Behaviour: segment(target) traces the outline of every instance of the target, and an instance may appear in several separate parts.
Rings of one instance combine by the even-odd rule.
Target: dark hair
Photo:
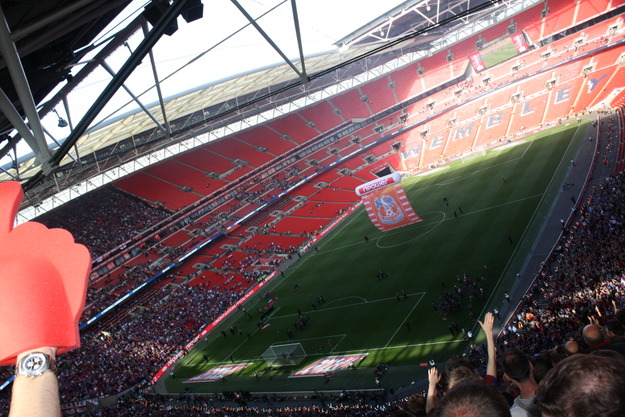
[[[410,397],[403,403],[401,408],[410,413],[414,416],[417,417],[421,416],[426,417],[426,404],[427,398],[423,395],[414,395]]]
[[[518,382],[523,382],[529,379],[531,371],[529,359],[527,357],[521,350],[515,348],[504,351],[502,358],[502,363],[505,374],[510,378]]]
[[[534,403],[539,406],[543,414],[552,417],[621,417],[625,415],[625,365],[612,358],[585,354],[577,354],[560,362],[540,383]]]
[[[540,382],[554,366],[559,360],[558,355],[554,352],[544,352],[539,355],[534,359],[533,364],[534,364],[533,375],[536,383],[540,383]]]
[[[625,356],[620,353],[617,351],[609,349],[596,349],[598,350],[594,350],[590,353],[588,354],[599,356],[610,357],[625,366]]]
[[[625,329],[619,320],[615,319],[612,319],[607,321],[605,326],[605,330],[615,334],[617,336],[624,336],[625,334]]]
[[[470,360],[459,356],[455,356],[446,362],[442,373],[441,384],[446,390],[450,390],[459,382],[469,378],[480,378],[479,374]]]
[[[621,325],[625,327],[625,307],[620,307],[615,313],[614,318],[618,320],[621,324]]]
[[[492,385],[487,383],[480,379],[471,378],[460,382],[450,391],[446,394],[438,407],[434,409],[432,417],[509,417],[511,416],[508,404],[503,395]]]

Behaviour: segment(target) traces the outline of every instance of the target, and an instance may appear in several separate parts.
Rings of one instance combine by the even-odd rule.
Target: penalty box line
[[[432,342],[412,344],[380,347],[378,348],[373,348],[362,350],[355,350],[339,352],[334,352],[334,354],[346,354],[371,352],[388,350],[409,348],[427,346],[447,344],[456,343],[465,341],[465,339],[455,339],[453,340],[436,342]]]
[[[404,319],[400,325],[398,326],[396,330],[393,334],[389,339],[385,347],[386,348],[397,334],[399,331],[405,324],[407,320],[413,312],[415,308],[419,305],[425,294],[423,291],[418,301],[415,303],[413,307],[410,311],[404,318]]]

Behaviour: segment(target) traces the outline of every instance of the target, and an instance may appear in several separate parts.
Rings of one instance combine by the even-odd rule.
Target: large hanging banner
[[[386,231],[422,221],[417,215],[410,204],[401,184],[401,174],[394,173],[369,182],[359,186],[355,190],[356,194],[362,197],[366,209],[374,225],[382,231]]]
[[[483,59],[482,55],[478,52],[475,53],[468,56],[472,65],[476,73],[477,72],[478,73],[486,69],[486,66]]]
[[[529,45],[527,41],[523,32],[519,32],[512,35],[511,38],[516,50],[519,54],[521,54],[528,51],[529,49]]]

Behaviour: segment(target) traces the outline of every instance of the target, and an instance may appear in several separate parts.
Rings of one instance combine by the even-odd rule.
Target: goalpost
[[[277,367],[298,365],[306,356],[304,349],[300,343],[290,343],[292,344],[272,345],[262,354],[262,357],[268,366],[273,367]]]

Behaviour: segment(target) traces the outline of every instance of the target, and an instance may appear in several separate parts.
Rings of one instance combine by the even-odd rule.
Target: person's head
[[[623,327],[625,327],[625,307],[620,307],[615,313],[614,318],[620,322]]]
[[[470,360],[459,356],[455,356],[446,362],[442,372],[441,385],[447,390],[451,390],[458,382],[471,378],[479,378],[479,374]]]
[[[593,324],[589,324],[584,327],[582,333],[583,338],[586,344],[590,347],[597,345],[605,341],[605,337],[602,330],[599,326]]]
[[[572,340],[568,340],[564,345],[564,349],[567,356],[571,356],[580,352],[579,348],[579,344],[576,341]]]
[[[413,395],[406,400],[406,402],[401,405],[401,408],[416,417],[426,416],[426,404],[427,398],[423,395]]]
[[[578,354],[562,361],[540,382],[534,402],[541,410],[543,417],[615,417],[625,415],[625,365],[612,358],[585,354]]]
[[[471,378],[460,382],[450,391],[443,398],[439,406],[434,409],[431,417],[511,417],[509,406],[502,393],[493,386],[480,379]]]
[[[540,383],[540,382],[554,366],[554,365],[558,360],[558,355],[554,352],[546,352],[539,355],[534,360],[533,375],[536,383]]]
[[[607,321],[604,327],[605,334],[608,338],[623,337],[625,334],[625,329],[620,322],[616,319],[612,319]]]
[[[502,363],[505,374],[512,380],[516,382],[521,383],[528,381],[531,375],[531,367],[530,362],[526,355],[519,349],[514,348],[505,351],[502,356]]]
[[[614,350],[608,349],[596,349],[591,352],[590,355],[609,357],[614,359],[622,365],[625,366],[625,356],[618,352]]]

